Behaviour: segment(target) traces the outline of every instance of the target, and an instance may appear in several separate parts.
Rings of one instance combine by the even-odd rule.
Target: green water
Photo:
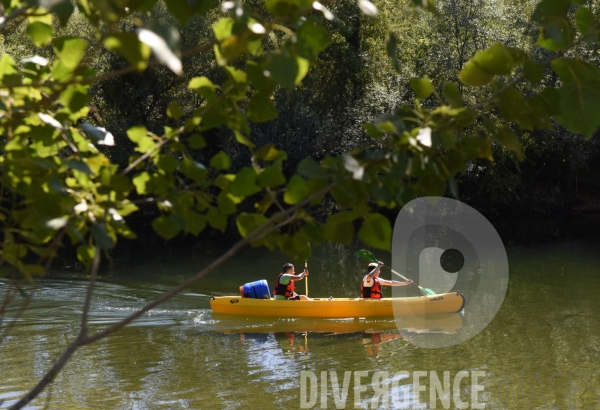
[[[30,408],[69,409],[291,409],[301,407],[301,371],[311,371],[321,383],[321,371],[335,371],[341,387],[345,371],[367,372],[360,384],[366,388],[357,404],[369,407],[375,392],[371,380],[376,371],[391,388],[394,374],[402,408],[417,408],[417,400],[429,404],[432,387],[429,373],[419,381],[425,390],[417,397],[413,385],[415,371],[435,372],[441,381],[446,370],[452,384],[458,371],[480,371],[478,401],[490,409],[519,408],[600,408],[600,251],[600,238],[591,235],[530,244],[507,244],[510,278],[506,299],[495,319],[479,334],[461,345],[440,349],[424,349],[412,346],[393,329],[393,321],[375,320],[358,323],[339,320],[278,320],[213,317],[208,304],[212,295],[236,294],[240,284],[265,278],[271,285],[286,257],[250,248],[192,288],[108,338],[78,350],[51,386],[30,404]],[[82,281],[53,280],[40,283],[31,306],[0,347],[0,408],[5,408],[30,389],[77,334],[86,283]],[[105,277],[95,290],[90,320],[92,332],[121,319],[204,266],[218,251],[199,248],[155,252],[135,258],[115,258],[110,268],[113,276]],[[330,244],[317,248],[310,262],[310,295],[316,297],[357,297],[364,264],[352,255],[353,250]],[[461,401],[471,402],[470,377],[459,384]],[[354,408],[356,372],[352,374],[345,408]],[[327,408],[336,408],[330,379],[325,397]],[[455,408],[457,396],[452,390],[445,395],[451,409]],[[390,409],[394,407],[392,394],[386,394]],[[314,408],[321,408],[321,389]],[[3,294],[7,283],[1,282],[0,289]],[[443,401],[437,401],[437,408],[443,408]],[[18,305],[11,304],[13,314]],[[381,401],[373,407],[383,408]]]

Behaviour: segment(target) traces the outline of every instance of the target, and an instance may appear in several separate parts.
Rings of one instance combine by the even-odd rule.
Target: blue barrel
[[[242,297],[247,298],[270,299],[270,291],[266,280],[260,280],[255,282],[247,283],[240,287],[240,293]]]

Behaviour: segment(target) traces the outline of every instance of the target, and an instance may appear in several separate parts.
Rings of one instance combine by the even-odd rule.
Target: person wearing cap
[[[381,299],[382,295],[381,286],[406,286],[414,282],[411,280],[404,282],[383,279],[379,278],[380,270],[384,263],[380,261],[377,263],[370,263],[368,266],[368,274],[363,279],[361,283],[361,298],[372,299]]]
[[[275,300],[309,300],[311,299],[304,295],[298,295],[295,291],[294,286],[294,282],[302,279],[310,274],[306,268],[300,275],[295,275],[294,265],[290,263],[286,263],[283,267],[282,271],[279,275],[276,282],[275,288],[273,292]]]

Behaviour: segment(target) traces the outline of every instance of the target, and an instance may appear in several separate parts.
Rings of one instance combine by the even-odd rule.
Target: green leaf
[[[50,43],[54,34],[54,30],[52,26],[38,21],[29,24],[27,28],[27,33],[29,37],[36,47],[43,47]]]
[[[253,148],[255,147],[255,145],[249,138],[244,135],[239,131],[235,130],[234,133],[235,138],[237,142],[248,147]]]
[[[277,54],[272,55],[267,67],[271,77],[278,83],[290,89],[294,88],[296,82],[296,78],[299,72],[299,68],[296,59]]]
[[[544,74],[545,66],[530,59],[526,59],[523,66],[523,73],[526,79],[531,83],[535,85],[539,83],[542,79]]]
[[[457,138],[456,134],[450,131],[443,131],[439,132],[432,132],[432,146],[436,147],[440,147],[447,150],[454,148],[456,144]]]
[[[168,116],[177,120],[183,115],[183,111],[182,110],[177,102],[173,101],[174,102],[171,102],[167,108],[167,114]]]
[[[293,205],[298,203],[307,197],[307,189],[306,182],[303,178],[298,175],[293,175],[289,181],[284,194],[284,202],[288,204]]]
[[[556,116],[561,114],[560,101],[560,95],[558,90],[554,88],[545,88],[535,97],[542,102],[549,116]]]
[[[355,230],[353,221],[357,218],[356,212],[351,211],[349,212],[339,212],[330,216],[323,226],[323,237],[329,241],[348,245],[354,237]]]
[[[269,144],[262,147],[254,153],[254,157],[266,161],[273,161],[277,159],[280,155],[285,153],[276,149],[274,145]]]
[[[598,34],[600,30],[597,25],[598,21],[592,11],[585,7],[578,7],[576,14],[576,25],[582,36],[583,35],[588,35],[590,40],[594,41],[598,41],[599,37]]]
[[[563,58],[552,61],[552,67],[563,82],[563,86],[559,90],[561,115],[556,116],[556,120],[564,127],[574,132],[590,137],[600,127],[600,68],[578,60]]]
[[[385,132],[395,134],[399,134],[405,130],[405,125],[401,117],[397,115],[391,114],[382,114],[375,119],[374,125],[378,131]]]
[[[205,167],[200,163],[193,161],[189,159],[185,159],[180,166],[181,171],[188,177],[199,183],[205,179],[207,171]]]
[[[187,222],[185,228],[186,231],[191,233],[196,236],[203,231],[206,226],[207,220],[205,216],[194,211],[189,211],[186,216],[186,220]]]
[[[109,35],[103,42],[105,48],[111,51],[117,52],[121,55],[126,58],[130,65],[138,71],[142,71],[146,69],[148,60],[151,53],[150,47],[146,44],[140,41],[137,35],[133,33],[126,33],[120,32]]]
[[[518,156],[519,161],[523,161],[524,157],[521,144],[520,143],[513,131],[505,127],[501,127],[497,132],[496,137],[501,144],[509,150],[514,152]]]
[[[516,123],[523,128],[531,130],[535,125],[534,119],[530,117],[530,108],[528,102],[520,91],[510,86],[497,96],[497,103],[500,108],[503,118]]]
[[[152,225],[153,229],[162,237],[166,240],[171,239],[177,235],[181,229],[176,219],[172,215],[166,216],[162,215],[153,220]]]
[[[118,208],[117,212],[123,217],[127,216],[134,212],[135,212],[140,209],[134,204],[132,203],[126,203]]]
[[[259,91],[258,90],[251,98],[249,102],[248,109],[248,119],[254,122],[260,123],[269,121],[279,117],[274,103],[271,98],[270,94]]]
[[[246,73],[242,70],[229,66],[225,67],[225,68],[231,79],[234,83],[239,84],[243,86],[242,89],[245,89],[245,86],[247,82],[247,73]]]
[[[454,83],[446,83],[444,87],[443,94],[446,100],[451,106],[455,108],[459,108],[464,107],[464,103],[462,99],[462,96],[457,85]]]
[[[493,162],[493,156],[491,150],[491,141],[489,137],[469,137],[467,138],[463,138],[458,145],[462,150],[463,156],[467,158],[465,159],[483,158]]]
[[[210,225],[214,228],[224,232],[227,224],[227,220],[226,216],[222,215],[216,208],[210,208],[207,214],[207,219]]]
[[[408,81],[415,92],[416,96],[421,99],[424,99],[430,96],[434,91],[433,85],[429,79],[425,78],[413,78]]]
[[[154,162],[158,169],[163,171],[166,173],[171,173],[177,169],[179,164],[177,159],[173,155],[169,154],[162,154],[155,157]]]
[[[210,165],[211,167],[223,170],[228,170],[231,166],[231,162],[229,157],[224,151],[220,151],[211,158]]]
[[[7,85],[19,84],[21,81],[20,75],[14,60],[8,54],[4,53],[0,59],[0,83]]]
[[[68,69],[75,69],[78,65],[83,57],[88,42],[80,38],[70,37],[61,37],[53,41],[53,46],[56,54]]]
[[[326,29],[322,26],[318,20],[314,18],[309,18],[296,32],[297,39],[296,46],[299,55],[304,58],[309,60],[313,60],[319,52],[324,50],[329,46],[330,42],[329,35]]]
[[[556,120],[564,127],[576,133],[589,137],[597,130],[600,125],[600,81],[590,81],[592,82],[574,83],[566,83],[559,89],[560,101],[560,106],[562,115],[556,117]]]
[[[219,210],[223,215],[227,215],[235,213],[237,211],[236,202],[231,198],[238,198],[225,191],[221,191],[218,196],[217,201],[218,206]]]
[[[130,140],[139,146],[135,150],[140,152],[145,153],[153,149],[156,145],[155,141],[149,137],[147,129],[143,126],[136,126],[127,130],[127,135]]]
[[[328,174],[326,170],[321,167],[318,163],[309,158],[304,158],[298,166],[298,173],[302,174],[309,178],[325,178]]]
[[[182,25],[186,25],[194,16],[203,14],[215,5],[216,1],[214,0],[196,0],[192,1],[170,0],[165,0],[168,11],[176,18],[177,18]]]
[[[67,22],[74,10],[74,4],[69,0],[34,0],[35,4],[39,6],[47,9],[56,14],[59,19],[60,23],[64,26]]]
[[[262,187],[273,187],[285,184],[286,182],[285,177],[279,168],[279,167],[273,165],[264,169],[258,176],[256,180],[257,184]]]
[[[368,123],[367,124],[363,124],[363,128],[367,134],[371,137],[376,139],[379,138],[384,135],[384,133],[378,130],[376,126],[374,124]]]
[[[571,5],[570,0],[542,0],[536,7],[532,19],[542,25],[544,25],[548,18],[559,17],[566,17],[568,10]]]
[[[524,60],[524,53],[519,50],[506,47],[500,43],[496,43],[488,49],[477,52],[474,57],[467,62],[459,74],[459,79],[466,84],[474,86],[481,86],[489,83],[493,79],[494,75],[507,75],[511,73],[513,68]]]
[[[229,189],[232,194],[238,197],[245,197],[253,194],[260,191],[260,187],[256,185],[257,177],[257,173],[255,169],[249,166],[243,168],[237,173],[234,181],[229,185]]]
[[[87,105],[91,99],[87,94],[87,89],[85,86],[78,84],[73,84],[75,85],[70,85],[60,94],[59,101],[72,112],[75,113],[81,110],[82,108],[87,107]]]
[[[90,230],[94,239],[94,241],[101,249],[106,250],[113,248],[116,242],[113,239],[108,233],[104,225],[99,224],[95,223],[91,225]]]
[[[556,51],[569,48],[573,42],[574,35],[572,27],[567,14],[571,4],[570,0],[542,0],[537,6],[532,17],[533,20],[539,23],[542,27],[539,36],[537,44],[538,45],[552,51]]]
[[[232,32],[235,22],[232,18],[224,17],[217,21],[212,27],[215,34],[216,39],[220,41],[224,40],[228,38],[232,35]]]
[[[91,245],[79,245],[76,251],[77,259],[84,264],[88,271],[91,267],[95,252],[95,247]]]
[[[146,172],[143,172],[138,175],[134,177],[132,181],[134,185],[136,188],[136,192],[140,195],[144,195],[150,192],[149,185],[151,179],[150,175]]]
[[[394,34],[390,32],[388,39],[386,43],[386,50],[388,55],[392,61],[393,66],[397,73],[400,71],[400,62],[398,58],[398,42]]]
[[[310,68],[310,64],[309,60],[300,57],[296,57],[296,62],[298,66],[298,70],[297,74],[295,78],[295,85],[299,84],[305,76]]]
[[[241,236],[245,238],[249,234],[268,221],[268,219],[262,215],[253,213],[251,214],[245,212],[240,214],[236,220],[236,225]]]
[[[536,44],[551,51],[557,51],[569,49],[573,43],[574,35],[570,21],[565,17],[553,17],[547,19],[541,31]]]
[[[591,64],[576,59],[560,58],[552,61],[552,68],[559,76],[562,81],[566,83],[576,83],[594,81],[600,81],[600,68]]]
[[[209,99],[215,97],[215,87],[213,83],[207,77],[201,76],[203,77],[197,77],[192,79],[189,84],[189,88],[197,92],[205,98]]]
[[[71,168],[79,171],[84,173],[88,175],[93,175],[93,174],[86,162],[72,159],[65,162],[65,165]]]
[[[202,135],[198,134],[195,134],[191,136],[189,140],[189,144],[192,149],[199,149],[203,148],[207,145],[205,140]]]
[[[265,76],[265,70],[263,66],[258,64],[253,61],[246,61],[246,70],[248,78],[254,87],[258,90],[269,95],[270,96],[275,88],[275,84],[273,80]]]

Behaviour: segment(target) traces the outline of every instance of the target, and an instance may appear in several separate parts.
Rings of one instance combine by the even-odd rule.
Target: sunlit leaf
[[[120,33],[114,33],[107,37],[103,42],[104,46],[109,50],[117,52],[126,58],[133,68],[139,71],[143,71],[147,66],[147,62],[150,56],[151,50],[148,44],[146,44],[140,40],[136,34],[119,32]]]
[[[211,158],[210,165],[211,167],[223,170],[228,170],[231,166],[231,162],[229,157],[224,151],[220,151]]]
[[[410,84],[418,98],[424,99],[431,95],[434,91],[433,85],[429,79],[425,78],[414,78],[409,80]]]
[[[145,28],[138,28],[137,33],[138,39],[142,42],[148,45],[161,63],[167,66],[170,70],[179,75],[182,74],[182,64],[180,58],[178,57],[164,38],[153,31]]]
[[[53,41],[54,50],[57,55],[65,66],[69,69],[73,69],[77,67],[84,55],[88,42],[80,38],[72,37],[61,37]]]
[[[52,26],[38,21],[39,22],[30,23],[27,28],[27,33],[29,37],[36,47],[41,47],[45,46],[51,42],[54,34],[54,30]]]

